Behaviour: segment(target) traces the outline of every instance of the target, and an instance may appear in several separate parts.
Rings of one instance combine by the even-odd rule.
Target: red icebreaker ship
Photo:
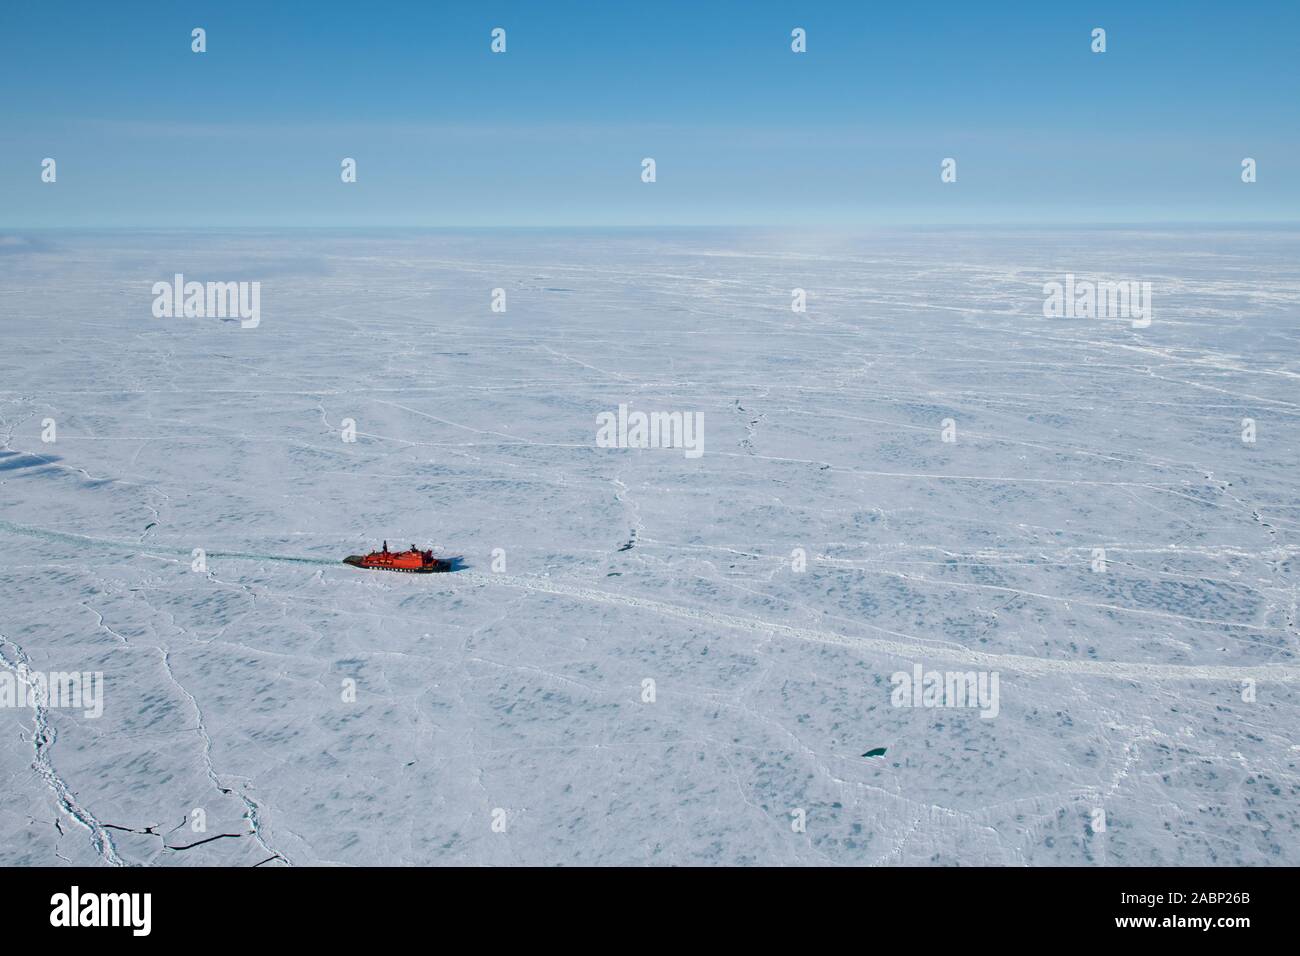
[[[452,562],[434,558],[432,550],[419,550],[413,544],[409,550],[401,552],[389,552],[386,540],[381,551],[372,552],[366,555],[352,555],[343,559],[345,563],[361,568],[412,573],[425,573],[444,572],[452,570]]]

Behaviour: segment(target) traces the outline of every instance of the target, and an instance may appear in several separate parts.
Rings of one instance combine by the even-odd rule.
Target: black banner
[[[254,869],[9,869],[1,877],[13,917],[11,943],[33,936],[115,939],[119,941],[305,943],[373,943],[376,935],[419,932],[512,934],[613,932],[657,936],[667,931],[709,938],[747,939],[794,928],[836,927],[838,933],[860,929],[864,939],[940,944],[990,942],[1000,936],[1079,939],[1202,940],[1228,946],[1260,930],[1279,932],[1287,926],[1293,870],[1228,869],[794,869],[704,870],[344,869],[278,867]]]

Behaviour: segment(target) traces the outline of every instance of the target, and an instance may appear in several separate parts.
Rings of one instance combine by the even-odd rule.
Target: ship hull
[[[422,574],[448,572],[452,571],[453,567],[450,562],[435,560],[432,564],[419,567],[400,567],[366,562],[364,556],[354,555],[343,558],[343,562],[355,567],[370,570]]]

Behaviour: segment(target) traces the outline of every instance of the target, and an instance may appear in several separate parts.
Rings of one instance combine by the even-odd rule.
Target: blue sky
[[[1208,221],[1300,220],[1300,3],[1002,3],[694,2],[330,3],[49,3],[0,6],[0,226],[376,226],[786,224],[868,227],[893,224]],[[1240,183],[1240,163],[1247,155],[1258,160],[1258,183]],[[358,160],[358,183],[340,183],[341,158]],[[190,52],[190,29],[207,28],[208,53]],[[489,52],[490,30],[507,29],[507,53]],[[789,50],[794,26],[808,30],[808,53]],[[58,183],[40,183],[40,162],[57,159]],[[944,157],[957,159],[958,182],[939,182]],[[1107,53],[1090,52],[1092,28],[1107,29]],[[640,182],[641,159],[657,160],[658,182]]]

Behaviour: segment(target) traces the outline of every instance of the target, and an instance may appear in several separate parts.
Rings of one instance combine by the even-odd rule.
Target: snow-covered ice
[[[480,232],[42,233],[0,243],[0,672],[103,672],[104,715],[51,707],[0,708],[0,863],[13,864],[1300,864],[1300,715],[1296,560],[1300,545],[1300,232],[917,230],[860,237],[780,232]],[[1043,284],[1068,274],[1152,282],[1153,322],[1044,318]],[[261,323],[153,316],[151,286],[178,273],[197,281],[260,281]],[[914,667],[999,674],[999,712],[891,706],[891,675]],[[596,446],[597,414],[629,408],[703,414],[704,453]],[[465,557],[465,571],[428,577],[362,572],[337,562],[386,540]],[[791,311],[793,289],[807,290],[807,313]]]

